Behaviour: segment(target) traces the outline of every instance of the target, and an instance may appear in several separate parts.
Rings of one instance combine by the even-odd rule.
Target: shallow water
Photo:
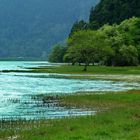
[[[42,101],[37,101],[37,102],[32,99],[32,96],[41,95],[39,94],[50,95],[73,94],[82,91],[82,92],[87,91],[122,91],[132,89],[136,89],[140,87],[140,85],[137,83],[117,82],[101,80],[79,80],[69,79],[63,78],[66,76],[55,74],[50,74],[20,73],[2,73],[1,71],[0,76],[0,118],[19,117],[28,119],[35,118],[52,118],[66,116],[85,115],[93,113],[95,113],[95,111],[85,110],[72,108],[70,109],[63,107],[59,107],[59,105],[53,103],[49,104],[45,104],[44,105]],[[46,62],[23,62],[25,61],[9,62],[3,61],[1,62],[0,63],[0,70],[11,70],[24,69],[24,67],[31,67],[42,66],[46,65],[50,66],[52,65]]]

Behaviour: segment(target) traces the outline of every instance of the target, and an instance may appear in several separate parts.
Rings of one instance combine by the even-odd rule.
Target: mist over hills
[[[38,58],[47,56],[52,46],[57,43],[63,41],[67,37],[72,26],[75,21],[81,19],[88,20],[89,15],[91,7],[96,5],[100,0],[0,0],[0,58],[13,57],[34,57]]]

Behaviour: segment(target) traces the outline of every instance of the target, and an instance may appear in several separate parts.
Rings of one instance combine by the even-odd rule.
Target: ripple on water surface
[[[39,95],[39,94],[52,95],[73,94],[77,92],[84,91],[122,91],[140,87],[138,83],[116,82],[111,81],[95,80],[82,80],[66,79],[62,76],[66,76],[64,75],[58,75],[52,74],[54,75],[46,74],[33,74],[23,73],[17,74],[19,73],[13,73],[5,74],[1,73],[0,76],[0,118],[5,117],[19,116],[22,118],[30,119],[31,118],[52,118],[65,116],[84,115],[95,113],[95,111],[86,110],[71,108],[73,109],[69,109],[65,107],[61,107],[57,104],[53,103],[49,104],[45,104],[44,105],[42,101],[35,102],[32,98],[32,96]],[[14,64],[11,64],[11,68],[15,68],[20,65],[21,66],[29,66],[29,63],[23,63],[18,62],[18,63],[14,62]],[[9,62],[8,64],[8,69],[10,69]],[[33,65],[37,65],[34,61]],[[2,64],[5,65],[2,67],[6,67],[6,64]],[[31,61],[30,64],[31,66]]]

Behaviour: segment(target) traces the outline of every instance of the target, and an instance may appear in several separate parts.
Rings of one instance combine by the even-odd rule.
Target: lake
[[[44,104],[42,100],[34,100],[34,96],[35,97],[39,95],[54,96],[52,95],[75,94],[80,91],[84,92],[97,91],[123,91],[133,89],[137,89],[140,85],[137,83],[119,82],[100,80],[83,80],[71,79],[65,78],[65,75],[61,74],[62,75],[57,74],[41,73],[2,73],[1,71],[4,70],[20,70],[25,69],[29,67],[50,66],[53,65],[47,62],[36,61],[0,61],[0,119],[1,118],[9,119],[10,118],[36,119],[46,118],[50,119],[51,118],[63,117],[67,116],[86,115],[97,112],[95,111],[87,110],[82,109],[72,108],[69,109],[65,107],[60,107],[57,102],[53,102],[48,104]]]

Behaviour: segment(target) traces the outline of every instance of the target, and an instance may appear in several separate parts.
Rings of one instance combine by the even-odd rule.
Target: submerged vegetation
[[[139,103],[140,95],[140,91],[127,91],[129,92],[109,93],[104,94],[102,93],[92,94],[92,93],[62,97],[64,96],[58,98],[64,104],[68,106],[73,106],[89,108],[96,109],[100,111],[95,115],[81,117],[77,117],[58,119],[50,120],[30,121],[26,121],[10,122],[14,126],[10,129],[4,130],[0,128],[0,138],[3,140],[9,139],[26,140],[30,139],[31,140],[68,140],[68,139],[75,140],[75,139],[82,140],[98,140],[102,139],[107,140],[112,139],[129,140],[127,139],[136,140],[140,138],[139,130],[140,132],[140,108],[139,110],[140,102]],[[1,122],[1,126],[2,126],[4,122]],[[11,124],[6,124],[9,125],[9,129]]]
[[[82,20],[75,23],[72,28],[66,44],[65,46],[57,45],[53,48],[49,58],[49,62],[61,63],[65,62],[66,64],[55,65],[30,68],[15,70],[2,70],[1,73],[16,72],[18,78],[18,72],[33,73],[41,73],[43,75],[35,75],[41,81],[34,80],[35,83],[31,90],[43,82],[47,88],[52,86],[53,82],[46,79],[49,83],[48,85],[40,78],[54,78],[59,82],[60,77],[63,81],[59,86],[63,91],[67,87],[70,89],[75,87],[68,86],[72,83],[66,84],[64,78],[82,79],[87,79],[86,84],[86,88],[87,90],[89,79],[114,80],[118,80],[122,81],[126,80],[130,82],[134,82],[133,90],[135,85],[137,90],[126,91],[122,92],[101,92],[101,88],[111,89],[113,84],[103,86],[103,84],[99,84],[99,92],[83,92],[67,95],[61,94],[61,96],[53,96],[52,92],[48,96],[43,93],[31,98],[36,104],[37,110],[32,110],[40,116],[41,111],[39,106],[50,109],[52,109],[55,104],[58,110],[62,107],[66,107],[67,111],[74,109],[83,109],[92,111],[95,113],[85,116],[72,116],[67,112],[69,117],[60,116],[60,120],[56,118],[48,120],[42,118],[30,120],[18,119],[11,119],[7,120],[3,118],[0,121],[0,140],[140,140],[140,92],[139,90],[140,74],[140,4],[139,0],[130,0],[126,1],[120,0],[101,0],[99,4],[94,8],[91,9],[89,21],[88,23]],[[31,38],[35,35],[31,34],[32,37],[28,39],[27,43],[19,43],[20,39],[13,43],[21,44],[18,50],[23,50],[18,54],[24,57],[35,56],[46,60],[46,52],[49,50],[43,51],[44,46],[46,43],[46,37],[42,34],[39,39]],[[48,42],[47,46],[52,44],[59,39],[59,28],[63,28],[60,23],[57,28],[57,39],[50,35],[52,42]],[[18,99],[9,99],[10,103],[16,103],[21,101]],[[2,52],[2,56],[7,56],[7,51]],[[29,106],[31,110],[35,107],[35,103],[32,107],[29,102]],[[24,112],[22,116],[30,114],[30,112]],[[49,33],[54,32],[54,28],[50,28],[52,31],[47,33],[49,37]],[[17,51],[13,53],[9,52],[10,56],[17,53]],[[59,91],[56,85],[55,86],[54,91]],[[36,49],[33,52],[29,50],[33,49],[34,45]],[[27,102],[23,102],[21,106],[27,104]],[[81,88],[83,90],[76,82],[76,87]],[[34,75],[28,75],[30,79]],[[23,92],[29,92],[22,88]],[[47,28],[43,26],[42,31]],[[46,77],[44,73],[49,74]],[[61,87],[64,83],[65,87]],[[38,33],[43,33],[38,30]],[[21,97],[26,99],[26,96]],[[27,51],[29,53],[23,54]],[[18,44],[14,47],[17,48]],[[20,86],[22,87],[19,79]],[[26,46],[29,46],[28,50]],[[58,77],[52,77],[57,75]],[[117,91],[119,86],[117,85]]]

